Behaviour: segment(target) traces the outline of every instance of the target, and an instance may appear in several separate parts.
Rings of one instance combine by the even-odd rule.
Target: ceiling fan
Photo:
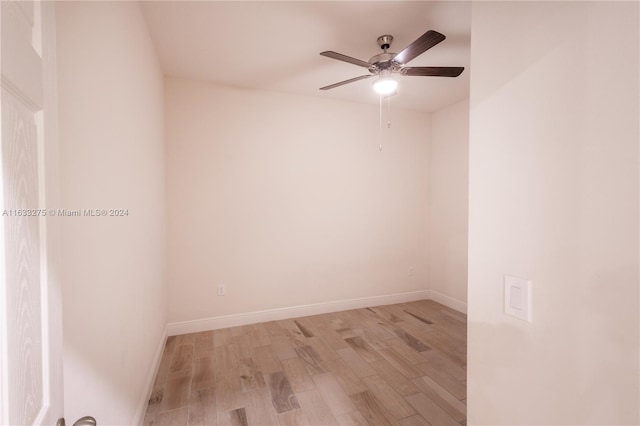
[[[368,62],[332,51],[323,51],[320,55],[357,65],[368,69],[370,74],[360,76],[322,87],[319,90],[329,90],[347,84],[376,76],[380,77],[374,84],[374,89],[379,93],[387,95],[395,91],[398,82],[391,78],[391,74],[396,73],[409,76],[427,76],[458,77],[463,71],[465,67],[414,67],[406,66],[407,63],[444,40],[445,36],[437,31],[429,30],[399,53],[388,52],[393,40],[393,35],[383,35],[377,38],[377,43],[383,52],[371,57]]]

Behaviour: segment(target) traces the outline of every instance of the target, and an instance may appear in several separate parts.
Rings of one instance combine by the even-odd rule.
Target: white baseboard
[[[422,290],[410,292],[335,301],[289,307],[229,315],[215,317],[197,320],[178,322],[168,324],[168,336],[199,332],[277,320],[293,318],[368,307],[372,306],[392,304],[429,299],[430,290]]]
[[[443,305],[462,313],[467,314],[467,303],[446,295],[439,292],[435,290],[429,290],[429,298]]]
[[[152,393],[155,380],[160,364],[166,341],[168,334],[168,326],[166,326],[163,332],[154,357],[151,367],[148,372],[148,376],[145,385],[144,391],[140,399],[132,424],[133,426],[142,425],[146,411],[148,403]]]

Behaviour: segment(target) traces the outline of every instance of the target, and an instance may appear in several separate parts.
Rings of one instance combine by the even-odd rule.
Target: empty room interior
[[[3,21],[50,22],[36,16],[51,7],[53,56],[41,56],[55,71],[55,114],[56,144],[55,159],[46,153],[44,183],[55,170],[56,217],[46,216],[51,265],[43,270],[51,286],[42,297],[59,293],[60,336],[61,368],[56,380],[44,354],[32,377],[27,356],[21,387],[10,372],[0,388],[2,424],[36,424],[58,402],[68,424],[88,414],[104,425],[556,425],[640,423],[640,202],[639,2],[319,2],[107,1],[103,2],[57,2],[31,9],[3,1]],[[13,154],[7,146],[12,101],[3,102],[3,160]],[[14,363],[10,332],[2,341],[3,373]],[[4,166],[4,197],[21,184]],[[29,389],[60,382],[64,393],[52,396]],[[19,89],[3,68],[3,100]],[[5,234],[18,227],[18,218],[4,217]],[[11,289],[0,300],[8,308]],[[380,83],[396,84],[383,94]]]

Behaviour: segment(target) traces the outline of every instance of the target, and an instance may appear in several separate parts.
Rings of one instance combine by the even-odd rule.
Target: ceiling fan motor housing
[[[369,71],[376,74],[383,70],[387,70],[396,71],[400,69],[402,65],[392,59],[398,54],[395,53],[385,52],[376,55],[370,58],[368,62],[371,64]]]
[[[393,41],[393,36],[388,34],[378,37],[377,42],[383,52],[372,57],[368,61],[371,65],[369,71],[375,75],[376,75],[383,71],[388,70],[392,72],[399,71],[402,66],[403,65],[392,59],[398,54],[396,53],[387,52]]]

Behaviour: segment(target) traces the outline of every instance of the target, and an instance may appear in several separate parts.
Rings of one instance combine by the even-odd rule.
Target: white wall
[[[467,291],[468,223],[468,155],[469,133],[469,101],[466,99],[432,113],[431,121],[431,136],[429,144],[429,285],[433,299],[466,313]]]
[[[57,5],[61,186],[62,206],[68,209],[125,208],[130,214],[126,217],[61,217],[63,238],[62,246],[64,318],[64,354],[65,412],[68,424],[87,414],[95,416],[100,424],[132,424],[140,402],[144,403],[146,382],[166,325],[166,295],[164,265],[165,227],[164,210],[163,77],[138,4],[122,2],[61,2]]]
[[[639,424],[639,376],[638,206],[639,186],[639,66],[638,2],[479,2],[473,4],[470,131],[468,407],[470,424]],[[503,274],[533,279],[533,323],[528,323],[503,314]]]
[[[385,133],[382,153],[378,151],[378,109],[374,106],[233,88],[170,78],[166,80],[168,266],[169,280],[169,322],[178,322],[276,308],[422,290],[427,290],[427,147],[429,115],[392,109],[393,127]],[[226,284],[227,296],[216,297],[217,284]]]

